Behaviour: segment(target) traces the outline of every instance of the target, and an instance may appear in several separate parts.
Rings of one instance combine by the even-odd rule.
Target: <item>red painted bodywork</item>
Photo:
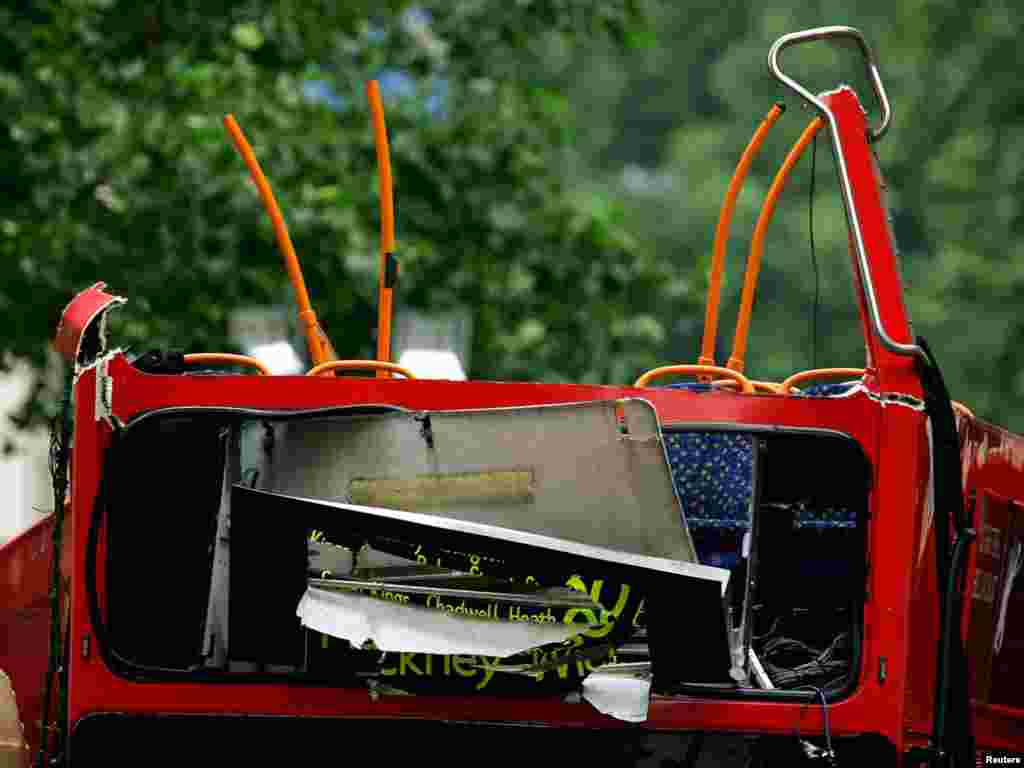
[[[3,643],[0,647],[0,666],[11,678],[25,731],[25,738],[32,745],[38,744],[40,735],[38,723],[42,704],[41,697],[48,661],[50,606],[47,599],[52,558],[52,539],[53,519],[50,515],[7,543],[0,552],[0,609],[4,628]]]
[[[880,733],[900,750],[926,742],[931,726],[938,630],[932,520],[924,518],[929,462],[924,413],[907,405],[880,403],[879,395],[897,393],[920,400],[923,392],[912,359],[889,352],[874,335],[864,309],[865,288],[855,261],[854,268],[869,359],[864,392],[836,399],[600,386],[291,377],[150,375],[138,372],[119,354],[109,359],[105,372],[91,367],[77,379],[71,518],[68,538],[71,593],[69,724],[95,712],[250,714],[366,718],[397,717],[618,728],[624,725],[585,705],[550,700],[423,696],[371,698],[366,690],[264,683],[139,682],[117,676],[97,651],[85,593],[86,537],[112,426],[95,414],[97,377],[109,376],[112,420],[124,422],[152,409],[188,405],[297,410],[355,404],[389,404],[415,409],[461,409],[643,397],[654,405],[663,424],[710,423],[820,428],[843,433],[858,441],[872,465],[869,541],[869,594],[865,609],[862,664],[856,691],[828,709],[833,734]],[[18,627],[0,648],[0,665],[13,675],[26,724],[37,720],[45,659],[47,612],[39,610],[46,587],[50,523],[44,521],[4,548],[1,557],[4,625]],[[875,161],[867,141],[865,114],[852,90],[842,89],[826,97],[836,115],[884,327],[896,341],[910,342],[911,334]],[[1019,595],[1010,605],[1004,646],[998,655],[981,653],[992,637],[993,613],[980,598],[969,598],[962,625],[972,656],[978,746],[1024,749],[1024,695],[1006,681],[1024,677],[1024,606]],[[995,568],[1013,537],[1024,538],[1024,439],[972,418],[960,422],[967,494],[991,500],[986,525],[1001,530],[1001,544],[985,555],[972,554],[967,581],[971,591],[979,574]],[[692,697],[655,697],[646,726],[653,729],[712,730],[766,734],[821,731],[822,709],[802,703],[754,702]],[[29,726],[29,739],[38,744],[38,729]]]
[[[186,403],[273,409],[291,409],[383,402],[413,409],[470,408],[642,397],[655,404],[663,423],[716,422],[827,428],[851,435],[861,443],[874,464],[880,431],[885,423],[893,433],[905,428],[895,424],[904,421],[920,425],[921,415],[906,408],[883,409],[865,395],[822,402],[763,396],[590,386],[360,379],[347,380],[295,377],[165,377],[140,374],[119,357],[111,361],[110,374],[114,381],[114,415],[124,421],[141,412]],[[586,705],[569,705],[544,700],[528,701],[479,697],[464,699],[423,696],[372,701],[364,690],[220,683],[216,685],[136,683],[115,677],[95,653],[88,660],[77,659],[72,669],[71,719],[95,711],[259,712],[267,714],[444,717],[450,719],[541,722],[563,725],[619,725]],[[768,703],[747,704],[662,698],[651,705],[650,727],[688,729],[702,727],[759,732],[790,732],[797,728],[821,728],[820,711],[804,705]],[[97,459],[76,464],[74,476],[76,535],[72,580],[76,587],[72,608],[73,648],[90,632],[84,592],[85,532],[101,471],[99,458],[110,437],[109,427],[91,417],[90,404],[94,402],[95,373],[91,371],[80,379],[79,401],[86,404],[76,430],[75,449]],[[887,733],[900,700],[888,692],[899,689],[903,663],[894,658],[884,687],[869,673],[856,695],[832,708],[831,721],[835,733],[875,730]],[[904,638],[906,593],[882,588],[883,580],[876,588],[866,641],[867,649],[884,647],[891,635]],[[909,518],[886,534],[891,541],[898,536],[910,547]],[[889,579],[888,571],[880,567],[873,578]]]
[[[93,323],[100,321],[104,313],[117,304],[124,303],[124,299],[107,293],[103,290],[107,285],[102,282],[97,283],[76,295],[63,311],[53,344],[55,349],[72,365],[79,364],[83,338]]]

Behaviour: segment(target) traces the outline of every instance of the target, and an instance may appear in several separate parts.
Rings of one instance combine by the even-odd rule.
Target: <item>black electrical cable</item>
[[[782,616],[777,616],[773,621],[769,629],[765,632],[761,634],[752,636],[752,640],[757,641],[761,640],[774,634],[782,620]]]
[[[821,701],[823,713],[825,741],[826,739],[827,759],[834,762],[835,758],[835,753],[833,748],[829,718],[827,701],[823,689],[812,686],[811,687],[818,695]]]
[[[801,641],[786,637],[776,637],[764,644],[760,653],[762,663],[772,682],[779,688],[794,688],[815,682],[827,688],[845,679],[850,666],[849,654],[850,648],[850,636],[845,631],[836,636],[827,648],[819,650]],[[801,657],[807,661],[793,665]]]
[[[61,648],[62,639],[66,641],[66,636],[61,633],[60,607],[61,603],[61,556],[63,549],[63,535],[65,520],[65,503],[67,490],[73,415],[73,374],[67,372],[60,412],[54,419],[51,425],[49,452],[49,467],[52,483],[54,505],[49,588],[48,596],[50,607],[49,649],[42,693],[41,737],[36,762],[37,768],[42,768],[49,760],[49,751],[52,741],[50,718],[54,681],[57,677],[59,712],[63,712],[67,688],[61,684],[59,657],[64,657],[66,650]],[[63,721],[58,717],[58,722],[52,727],[56,732],[56,752],[62,752],[65,730]],[[64,594],[64,601],[69,600],[68,596]]]
[[[825,740],[825,751],[824,756],[830,765],[834,766],[838,765],[836,758],[836,754],[833,747],[827,699],[823,690],[819,687],[811,685],[805,685],[796,690],[809,690],[816,693],[821,703],[823,715],[823,732]],[[797,735],[799,739],[799,729]]]
[[[974,759],[973,715],[969,706],[967,658],[958,630],[962,607],[964,573],[969,547],[974,535],[964,498],[959,438],[950,398],[938,364],[925,339],[919,337],[915,340],[925,353],[928,362],[919,369],[923,389],[926,413],[932,425],[933,437],[932,473],[935,492],[935,513],[934,518],[941,634],[936,663],[937,682],[934,705],[931,749],[960,768],[970,766]]]

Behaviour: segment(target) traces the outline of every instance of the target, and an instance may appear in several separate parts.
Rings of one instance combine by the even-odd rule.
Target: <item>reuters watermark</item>
[[[976,767],[981,768],[984,766],[1013,766],[1020,765],[1024,766],[1024,754],[1001,751],[979,752],[976,757]]]

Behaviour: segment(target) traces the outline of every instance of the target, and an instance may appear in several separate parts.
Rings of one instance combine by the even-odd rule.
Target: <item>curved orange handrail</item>
[[[792,170],[816,134],[825,124],[823,118],[815,118],[809,124],[788,154],[773,181],[764,201],[753,235],[745,274],[740,307],[735,333],[732,353],[727,363],[727,368],[739,371],[743,370],[751,317],[767,229],[775,210],[779,197]]]
[[[782,383],[754,380],[750,380],[754,388],[755,393],[778,394],[783,394]],[[735,380],[727,379],[718,379],[711,382],[713,387],[733,390],[738,386]]]
[[[785,110],[785,104],[777,103],[771,109],[760,124],[740,158],[723,200],[716,229],[709,279],[704,330],[701,352],[697,363],[701,365],[715,365],[714,355],[717,332],[721,288],[730,229],[738,197],[753,161],[758,153],[766,138],[769,130],[781,116]]]
[[[275,236],[294,290],[299,311],[299,319],[304,325],[308,349],[313,362],[317,364],[327,361],[333,356],[333,350],[318,322],[311,304],[297,256],[279,207],[268,182],[249,143],[233,115],[229,114],[224,119],[224,124],[235,146],[246,165],[255,184],[266,211],[271,220]]]
[[[363,370],[386,371],[400,374],[408,379],[416,378],[410,371],[396,364],[385,361],[371,360],[331,360],[315,366],[307,372],[306,376],[315,376],[335,370]]]
[[[248,356],[229,353],[190,353],[183,356],[184,364],[225,364],[249,366],[258,370],[261,375],[270,375],[270,372],[262,362],[255,358]]]
[[[788,393],[792,391],[797,385],[811,379],[862,377],[865,372],[865,368],[847,368],[839,367],[837,368],[813,369],[794,373],[782,382],[783,392]]]
[[[645,387],[651,380],[669,375],[688,375],[709,376],[716,375],[725,377],[736,381],[743,393],[754,394],[754,387],[751,381],[740,372],[717,366],[699,365],[673,365],[660,367],[647,371],[636,380],[633,387]]]
[[[377,353],[378,360],[391,362],[391,329],[393,310],[393,289],[387,278],[389,271],[389,260],[393,258],[395,247],[393,189],[388,139],[378,80],[369,80],[366,87],[372,122],[378,163],[381,224]],[[389,371],[378,371],[378,377],[389,378]]]

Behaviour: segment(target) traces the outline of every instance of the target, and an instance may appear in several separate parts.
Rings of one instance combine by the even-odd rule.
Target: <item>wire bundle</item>
[[[763,665],[774,685],[779,688],[791,688],[811,684],[818,684],[827,687],[841,679],[846,673],[850,665],[850,637],[846,631],[836,636],[830,645],[823,650],[817,649],[801,641],[786,637],[776,637],[764,643],[760,656]]]

